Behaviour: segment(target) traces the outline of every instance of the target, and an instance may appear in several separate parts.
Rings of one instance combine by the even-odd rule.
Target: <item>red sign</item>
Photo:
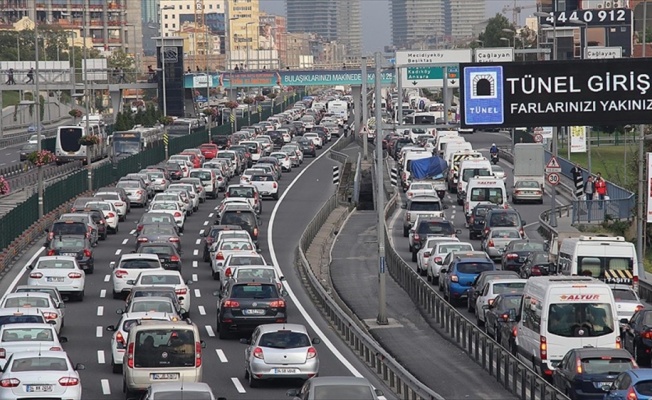
[[[595,301],[600,300],[601,295],[597,294],[573,294],[569,295],[561,295],[560,298],[561,301]]]

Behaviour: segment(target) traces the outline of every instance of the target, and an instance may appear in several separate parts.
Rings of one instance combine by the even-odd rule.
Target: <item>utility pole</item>
[[[376,198],[376,208],[378,215],[378,223],[377,227],[378,237],[379,279],[379,288],[378,292],[379,304],[379,310],[376,322],[380,325],[388,325],[386,305],[386,278],[385,247],[385,225],[384,212],[385,202],[383,184],[383,153],[381,141],[382,139],[382,109],[381,100],[382,96],[381,89],[381,53],[377,52],[375,55],[375,97],[376,141],[376,185],[377,189]],[[366,75],[363,75],[363,83],[366,79]],[[364,90],[362,94],[367,94]]]
[[[87,49],[88,27],[87,18],[86,16],[90,8],[88,0],[84,2],[83,16],[84,38],[84,45],[83,49],[84,59],[84,74],[83,78],[84,82],[85,108],[86,108],[85,123],[85,135],[90,135],[90,128],[89,124],[90,116],[90,109],[88,89],[88,54]],[[88,183],[88,190],[93,191],[92,178],[91,153],[94,146],[86,146]]]
[[[642,123],[639,127],[638,166],[638,175],[637,226],[637,259],[639,271],[645,271],[643,261],[645,253],[644,249],[645,243],[644,239],[645,231],[644,227],[646,223],[645,216],[644,202],[647,194],[645,182],[645,174],[644,165],[646,161],[644,141],[645,139],[645,127]],[[648,1],[644,0],[643,21],[642,48],[642,57],[646,58],[646,49],[647,15]]]
[[[38,19],[35,19],[34,24],[35,54],[35,75],[34,79],[35,85],[35,92],[33,99],[35,105],[37,144],[37,151],[40,153],[42,149],[41,123],[40,118],[41,105],[40,100],[39,69],[39,46]],[[44,180],[42,167],[39,162],[37,169],[37,189],[38,215],[39,219],[43,217],[44,213]]]
[[[367,70],[367,57],[363,55],[362,60],[361,70],[362,80],[362,87],[361,91],[362,101],[361,100],[362,108],[361,112],[362,120],[362,126],[361,137],[363,144],[363,159],[367,160],[368,147],[367,140],[367,116],[368,112],[367,95],[367,79],[368,75]]]

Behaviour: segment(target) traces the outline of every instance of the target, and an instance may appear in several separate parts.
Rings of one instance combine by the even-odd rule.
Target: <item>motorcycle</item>
[[[492,153],[491,156],[491,160],[492,164],[496,165],[498,162],[499,161],[499,157],[498,153]]]

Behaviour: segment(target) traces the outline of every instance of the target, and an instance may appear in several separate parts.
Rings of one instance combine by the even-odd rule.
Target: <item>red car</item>
[[[186,155],[191,156],[191,161],[193,164],[193,168],[201,168],[202,164],[200,157],[196,154],[191,152],[183,152],[179,153],[182,155]]]
[[[212,143],[204,143],[206,144],[202,144],[199,148],[202,154],[205,158],[207,160],[214,159],[219,149],[217,145]]]

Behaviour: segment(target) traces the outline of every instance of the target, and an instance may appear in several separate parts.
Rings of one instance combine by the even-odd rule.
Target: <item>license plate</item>
[[[155,373],[150,375],[153,380],[178,380],[180,375],[177,373]]]
[[[268,195],[271,193],[269,192],[261,192],[261,195]]]
[[[243,312],[244,315],[264,315],[266,310],[262,309],[244,309]]]
[[[275,374],[291,374],[296,373],[296,369],[294,368],[276,368],[274,371]]]
[[[47,277],[47,282],[64,282],[64,278],[62,277]]]
[[[75,253],[63,253],[60,255],[65,256],[69,256],[76,257],[77,254]]]
[[[53,388],[52,389],[52,385],[26,385],[25,388],[26,388],[26,392],[52,392]]]

